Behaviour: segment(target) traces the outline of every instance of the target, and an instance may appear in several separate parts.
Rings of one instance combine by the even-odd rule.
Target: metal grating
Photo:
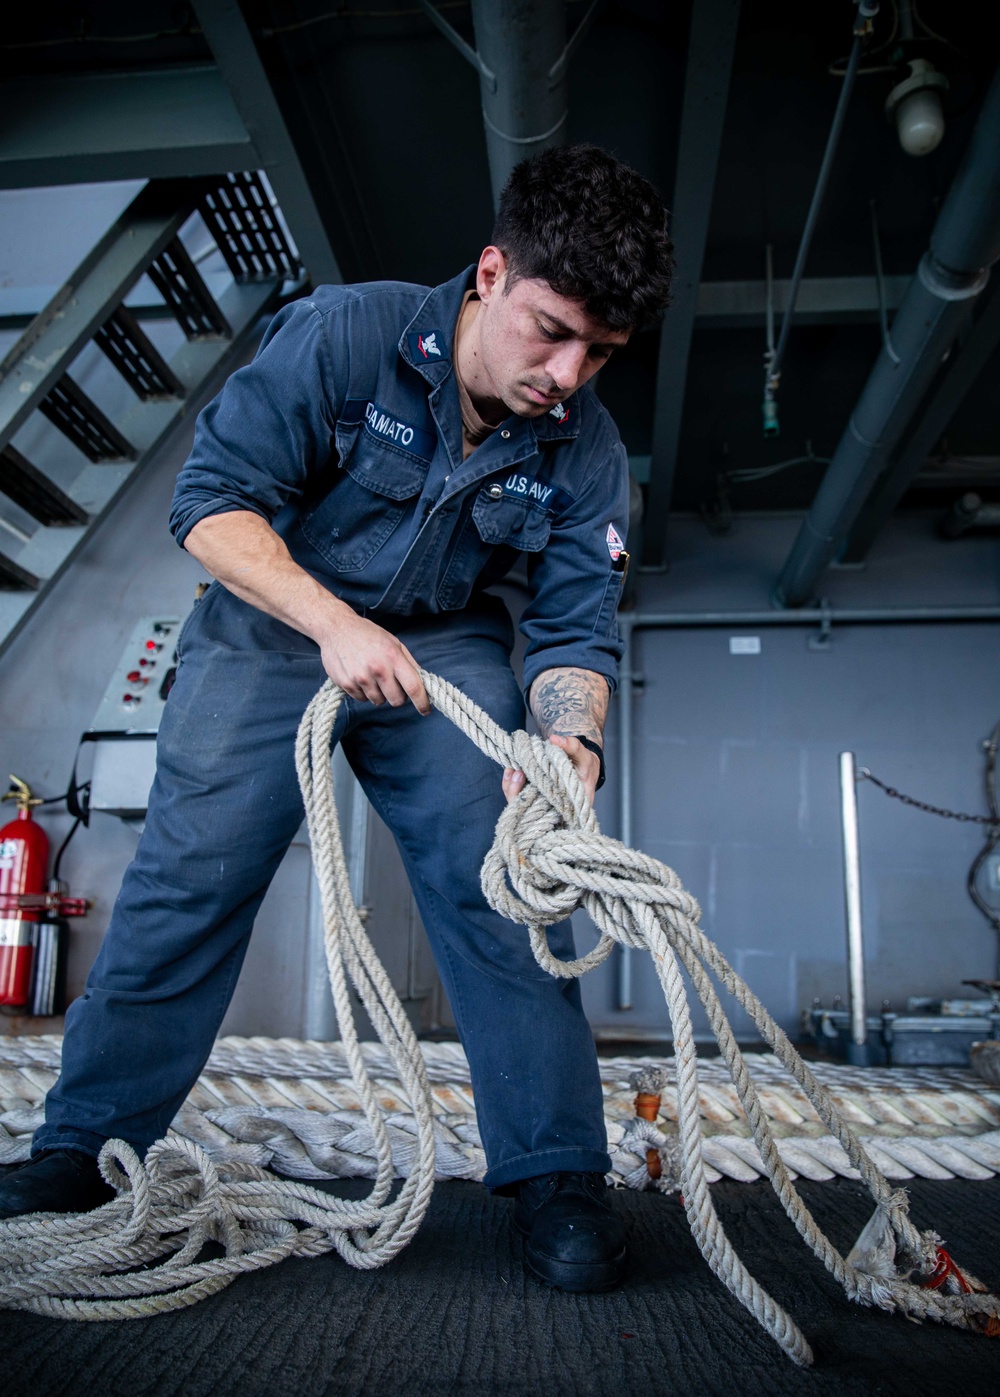
[[[94,341],[142,401],[178,399],[185,396],[184,387],[145,334],[133,315],[122,304],[94,335]]]
[[[289,244],[277,218],[267,190],[257,172],[229,173],[218,188],[208,191],[199,202],[199,211],[216,241],[231,272],[238,282],[273,279],[292,279],[300,275],[301,263]]]
[[[65,373],[39,405],[39,411],[92,462],[127,461],[136,459],[136,451],[128,441],[71,378]]]
[[[0,450],[0,491],[40,523],[46,526],[86,525],[89,521],[88,513],[10,444]]]
[[[188,340],[231,339],[230,326],[207,288],[196,267],[179,238],[175,237],[151,264],[148,269],[150,279],[169,307]]]

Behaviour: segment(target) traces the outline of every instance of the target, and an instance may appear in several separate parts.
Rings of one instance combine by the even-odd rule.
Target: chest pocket
[[[551,514],[528,502],[503,495],[498,498],[492,496],[489,489],[482,489],[473,506],[472,517],[479,537],[485,544],[506,546],[522,551],[533,552],[540,551],[548,541],[551,529]]]
[[[388,541],[423,490],[429,462],[373,438],[360,424],[337,427],[336,444],[339,460],[333,487],[302,520],[302,530],[313,546],[339,572],[361,571]]]
[[[513,551],[538,552],[545,547],[551,533],[551,516],[545,511],[527,502],[505,496],[495,498],[485,486],[477,496],[454,545],[449,562],[438,587],[438,603],[445,609],[457,609],[465,606],[475,585],[486,586],[502,577],[513,564]]]

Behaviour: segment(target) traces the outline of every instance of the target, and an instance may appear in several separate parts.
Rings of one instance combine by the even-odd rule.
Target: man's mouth
[[[534,401],[540,404],[551,406],[561,401],[562,397],[561,393],[546,392],[529,384],[524,384],[525,388]]]

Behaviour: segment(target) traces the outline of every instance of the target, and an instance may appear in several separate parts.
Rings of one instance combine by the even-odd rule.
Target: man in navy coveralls
[[[478,873],[502,806],[523,788],[524,775],[509,769],[498,782],[492,764],[440,714],[431,714],[417,665],[454,682],[508,730],[524,726],[524,701],[509,664],[514,632],[504,604],[485,590],[525,554],[531,596],[520,625],[527,642],[523,687],[540,732],[568,753],[592,797],[603,771],[602,730],[620,656],[615,617],[627,559],[628,469],[618,432],[587,382],[635,330],[657,319],[667,302],[671,262],[665,210],[649,183],[594,146],[552,150],[517,167],[503,193],[493,240],[475,265],[435,290],[396,282],[322,287],[277,314],[251,364],[237,371],[199,419],[193,450],[179,477],[171,517],[173,535],[216,578],[182,629],[177,672],[159,734],[157,772],[144,831],[85,991],[68,1012],[62,1074],[50,1093],[31,1162],[0,1182],[0,1215],[94,1207],[109,1196],[95,1162],[105,1139],[122,1137],[141,1152],[164,1133],[205,1063],[235,985],[258,906],[304,815],[294,771],[294,734],[305,706],[327,675],[347,693],[333,735],[399,846],[468,1057],[491,1189],[513,1195],[528,1266],[544,1282],[578,1291],[613,1286],[624,1268],[624,1232],[605,1195],[607,1146],[595,1049],[575,981],[552,978],[535,964],[525,931],[486,906]],[[556,954],[574,955],[569,923],[549,929]]]

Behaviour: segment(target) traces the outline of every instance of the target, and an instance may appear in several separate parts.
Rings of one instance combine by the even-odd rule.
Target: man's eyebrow
[[[543,308],[539,308],[537,314],[548,321],[559,330],[566,334],[582,338],[587,338],[573,327],[562,321],[555,315]],[[592,341],[596,347],[610,351],[620,346],[610,341]]]

